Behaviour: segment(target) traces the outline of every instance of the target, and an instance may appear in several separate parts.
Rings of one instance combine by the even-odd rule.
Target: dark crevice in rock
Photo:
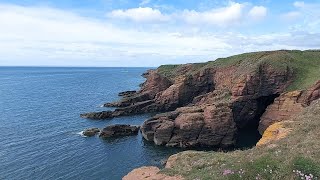
[[[257,107],[255,111],[255,115],[253,119],[249,120],[244,126],[240,127],[238,127],[238,133],[237,138],[236,147],[241,149],[250,148],[256,145],[256,144],[261,138],[262,137],[258,130],[260,118],[266,110],[268,106],[272,104],[274,102],[275,98],[279,97],[279,94],[272,94],[274,95],[266,96],[262,96],[256,99],[256,103]]]
[[[203,130],[205,126],[205,123],[202,124],[204,125],[202,125],[198,134],[196,138],[197,142],[199,138],[202,133]]]

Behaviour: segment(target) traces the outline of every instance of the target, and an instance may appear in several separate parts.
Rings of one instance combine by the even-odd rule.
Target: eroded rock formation
[[[100,132],[100,129],[98,128],[88,128],[90,129],[85,129],[82,134],[85,136],[90,137],[94,136]]]
[[[147,166],[135,169],[122,178],[122,180],[181,180],[185,179],[180,176],[170,176],[163,174],[159,173],[160,171],[161,170],[157,167],[152,167],[154,166],[146,167]]]
[[[287,120],[301,112],[304,108],[306,106],[310,105],[311,102],[319,98],[320,96],[319,91],[320,93],[320,81],[317,82],[317,83],[310,88],[306,90],[304,90],[298,91],[298,90],[286,93],[281,94],[281,96],[275,99],[274,103],[272,104],[267,108],[265,113],[263,114],[259,123],[259,131],[261,134],[271,125],[277,122],[281,122]]]
[[[99,135],[99,137],[104,138],[117,137],[122,136],[137,135],[140,127],[139,126],[123,125],[111,125],[102,129]]]
[[[292,65],[293,58],[289,51],[275,51],[271,52],[262,52],[250,54],[246,54],[201,64],[189,64],[177,66],[164,66],[143,74],[146,80],[141,86],[140,90],[136,92],[127,92],[119,94],[124,97],[119,101],[105,104],[105,106],[117,107],[115,111],[84,114],[81,117],[99,119],[153,112],[166,112],[157,115],[145,121],[141,127],[141,131],[144,138],[158,145],[185,147],[202,146],[210,146],[229,147],[235,144],[239,130],[251,124],[259,125],[260,134],[272,123],[280,121],[297,112],[312,101],[320,97],[319,91],[320,87],[320,82],[308,90],[296,92],[286,92],[287,87],[294,81],[297,75]]]

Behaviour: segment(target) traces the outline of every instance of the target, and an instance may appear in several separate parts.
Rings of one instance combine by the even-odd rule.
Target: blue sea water
[[[98,121],[83,119],[79,117],[80,113],[105,110],[101,105],[106,102],[118,100],[117,92],[138,89],[138,85],[145,80],[140,75],[149,68],[58,68],[36,67],[0,67],[0,179],[97,179],[118,180],[133,169],[141,166],[150,165],[160,166],[165,159],[180,150],[156,146],[143,140],[140,134],[136,136],[130,136],[118,139],[103,140],[97,137],[83,137],[79,134],[83,129],[93,127],[101,128],[111,124],[126,124],[139,125],[150,116],[146,115],[116,118],[112,120]]]

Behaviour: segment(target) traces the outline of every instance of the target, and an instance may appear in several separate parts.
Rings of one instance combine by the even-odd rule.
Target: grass
[[[297,156],[293,161],[293,169],[299,170],[305,174],[312,174],[317,177],[320,177],[320,165],[313,160],[312,159],[301,156]]]
[[[167,77],[171,77],[173,74],[173,73],[177,67],[181,66],[179,65],[160,65],[162,66],[158,67],[158,72],[163,75]]]
[[[276,180],[281,179],[288,180],[305,178],[306,175],[315,179],[320,179],[320,143],[319,139],[320,135],[320,100],[317,100],[304,110],[300,115],[285,123],[285,127],[293,129],[287,137],[271,144],[265,145],[242,151],[237,151],[225,153],[223,152],[206,152],[186,151],[178,154],[177,160],[172,169],[165,169],[161,172],[170,175],[181,175],[187,179],[211,180],[212,179],[229,179],[233,180],[240,179],[274,179]]]
[[[320,51],[316,50],[302,51],[295,50],[291,51],[287,50],[282,50],[278,51],[272,51],[260,52],[246,53],[225,58],[220,58],[214,61],[210,61],[205,63],[199,63],[184,65],[163,65],[158,68],[159,73],[170,78],[174,78],[181,75],[188,75],[196,73],[204,69],[209,68],[224,68],[233,66],[237,68],[237,73],[234,74],[235,77],[238,77],[252,71],[257,71],[261,64],[266,64],[271,66],[275,69],[281,71],[288,69],[292,70],[294,73],[294,78],[291,84],[288,88],[288,91],[305,89],[309,87],[313,84],[320,79]]]

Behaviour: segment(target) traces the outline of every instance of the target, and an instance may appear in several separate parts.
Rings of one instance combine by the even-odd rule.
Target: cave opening
[[[254,147],[259,140],[260,140],[262,136],[259,132],[258,130],[259,122],[261,117],[264,113],[269,105],[270,105],[274,102],[275,98],[279,97],[279,94],[275,94],[267,96],[262,96],[256,99],[257,107],[255,113],[255,117],[246,123],[246,125],[240,128],[238,128],[238,132],[236,146],[237,149],[246,149]]]

